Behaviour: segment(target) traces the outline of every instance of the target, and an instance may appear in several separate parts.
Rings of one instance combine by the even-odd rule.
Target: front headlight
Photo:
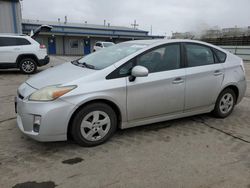
[[[76,88],[78,86],[61,86],[58,85],[54,86],[48,86],[40,89],[36,91],[29,96],[29,100],[34,101],[51,101],[56,99]]]

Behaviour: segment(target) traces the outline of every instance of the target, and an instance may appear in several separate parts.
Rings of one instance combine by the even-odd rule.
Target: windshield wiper
[[[81,63],[82,65],[90,69],[95,69],[95,66],[88,64],[85,62]]]
[[[88,64],[85,62],[81,63],[77,60],[73,60],[75,61],[71,61],[71,63],[77,66],[81,67],[85,67],[91,69],[95,69],[95,66]]]

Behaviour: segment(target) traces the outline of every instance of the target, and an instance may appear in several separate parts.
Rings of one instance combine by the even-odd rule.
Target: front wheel
[[[215,116],[220,118],[224,118],[230,115],[232,112],[236,103],[236,97],[235,93],[232,89],[228,88],[224,90],[223,90],[219,96],[216,102],[216,104],[213,112]]]
[[[37,65],[35,61],[33,59],[29,58],[24,58],[26,59],[21,60],[19,67],[22,72],[26,74],[31,74],[35,73],[37,69]]]
[[[112,136],[116,129],[117,125],[117,119],[115,111],[108,105],[103,103],[92,103],[94,104],[90,104],[78,111],[74,118],[72,122],[71,133],[72,136],[77,143],[82,146],[88,146],[86,147],[95,146],[103,143],[106,141]]]

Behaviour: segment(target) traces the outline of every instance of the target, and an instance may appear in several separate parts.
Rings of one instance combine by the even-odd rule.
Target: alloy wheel
[[[21,66],[22,66],[23,71],[27,73],[30,73],[34,71],[35,70],[35,66],[33,62],[29,60],[25,61],[24,61]]]
[[[110,118],[107,113],[106,113],[102,111],[95,111],[88,113],[83,119],[81,123],[81,134],[86,140],[91,141],[97,141],[101,139],[106,136],[107,132],[108,133],[111,126],[111,122]]]
[[[234,99],[232,95],[233,94],[227,93],[225,93],[222,97],[220,101],[219,106],[221,113],[225,114],[229,112],[230,112],[233,107],[234,103]]]

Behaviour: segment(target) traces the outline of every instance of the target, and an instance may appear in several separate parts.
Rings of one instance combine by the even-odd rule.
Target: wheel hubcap
[[[33,62],[31,61],[26,61],[22,63],[22,68],[25,72],[29,73],[34,71],[35,66]]]
[[[220,104],[219,108],[220,106],[220,111],[224,114],[228,113],[233,107],[234,103],[233,96],[229,93],[227,93],[224,95],[223,96],[221,99]]]
[[[102,111],[95,111],[91,112],[84,117],[81,123],[81,133],[84,138],[89,141],[96,141],[101,139],[107,134],[110,129],[111,123],[111,121],[107,113],[106,113]]]

